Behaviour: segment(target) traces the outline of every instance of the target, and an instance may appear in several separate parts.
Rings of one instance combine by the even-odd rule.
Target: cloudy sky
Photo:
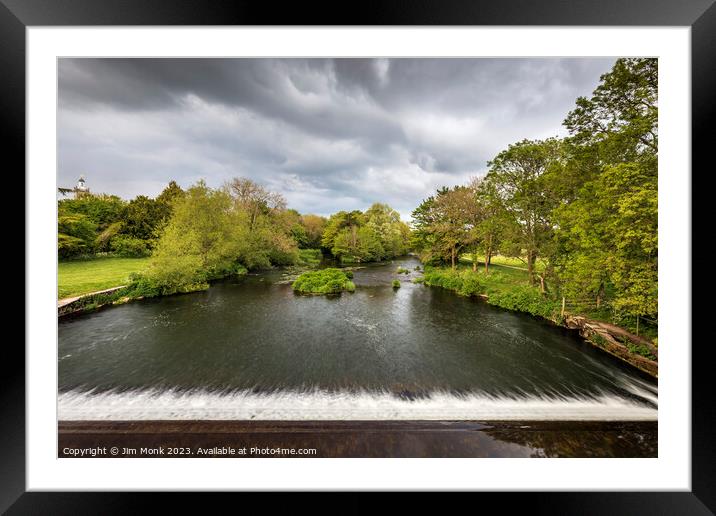
[[[211,187],[237,176],[249,177],[284,195],[289,205],[303,213],[329,214],[341,210],[364,209],[374,202],[388,202],[407,220],[414,206],[440,186],[463,183],[486,172],[486,162],[511,142],[566,134],[561,123],[579,95],[589,95],[615,59],[534,59],[63,59],[59,60],[58,163],[58,186],[73,186],[82,173],[92,191],[116,194],[127,199],[142,194],[155,197],[172,178],[185,188],[203,178]]]

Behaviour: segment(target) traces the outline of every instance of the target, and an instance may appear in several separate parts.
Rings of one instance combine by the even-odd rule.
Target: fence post
[[[565,298],[563,295],[562,302],[561,311],[561,315],[562,319],[564,317],[565,307]]]

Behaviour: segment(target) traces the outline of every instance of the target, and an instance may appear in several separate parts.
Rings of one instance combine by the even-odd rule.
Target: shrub
[[[536,288],[527,286],[518,286],[506,291],[491,293],[488,299],[488,303],[511,310],[524,312],[550,319],[557,317],[560,311],[560,305],[557,301],[544,297]]]
[[[328,268],[320,270],[307,272],[300,275],[294,282],[292,286],[293,290],[300,293],[323,294],[339,293],[343,291],[355,291],[355,285],[341,269],[332,268]]]
[[[120,234],[113,237],[110,242],[110,247],[112,251],[123,257],[144,257],[149,255],[151,251],[148,241],[137,238],[128,235]]]
[[[466,296],[473,296],[484,293],[484,287],[480,278],[477,274],[471,271],[461,271],[430,269],[426,269],[422,281],[429,286],[436,286],[457,292],[458,294]]]
[[[323,256],[320,249],[298,249],[299,257],[299,265],[305,265],[316,266],[320,264]]]
[[[392,287],[395,288],[400,288],[401,286],[400,281],[396,279],[392,281]]]

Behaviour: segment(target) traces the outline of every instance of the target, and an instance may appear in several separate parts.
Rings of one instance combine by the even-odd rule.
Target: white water
[[[76,420],[457,420],[610,421],[657,421],[656,393],[633,386],[630,390],[653,403],[653,406],[618,396],[606,394],[590,397],[526,396],[520,397],[488,396],[484,394],[457,395],[445,392],[432,392],[429,397],[412,400],[401,399],[389,393],[360,392],[294,391],[279,391],[271,393],[254,393],[250,391],[236,391],[225,393],[201,391],[184,392],[151,390],[97,393],[73,391],[58,394],[59,421]]]

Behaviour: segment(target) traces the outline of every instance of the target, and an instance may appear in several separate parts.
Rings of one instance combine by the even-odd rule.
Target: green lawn
[[[527,267],[526,261],[520,259],[515,257],[510,257],[499,255],[491,257],[491,265],[504,265],[506,266],[522,268],[526,271]],[[536,261],[536,271],[539,272],[543,271],[545,267],[545,263],[540,257]],[[460,261],[468,263],[472,263],[472,254],[464,254],[460,257]],[[478,256],[478,262],[479,266],[484,267],[484,256]]]
[[[150,258],[130,258],[105,257],[96,259],[82,260],[61,261],[58,265],[58,297],[62,299],[126,284],[129,274],[133,272],[138,272],[142,270],[148,265]]]

